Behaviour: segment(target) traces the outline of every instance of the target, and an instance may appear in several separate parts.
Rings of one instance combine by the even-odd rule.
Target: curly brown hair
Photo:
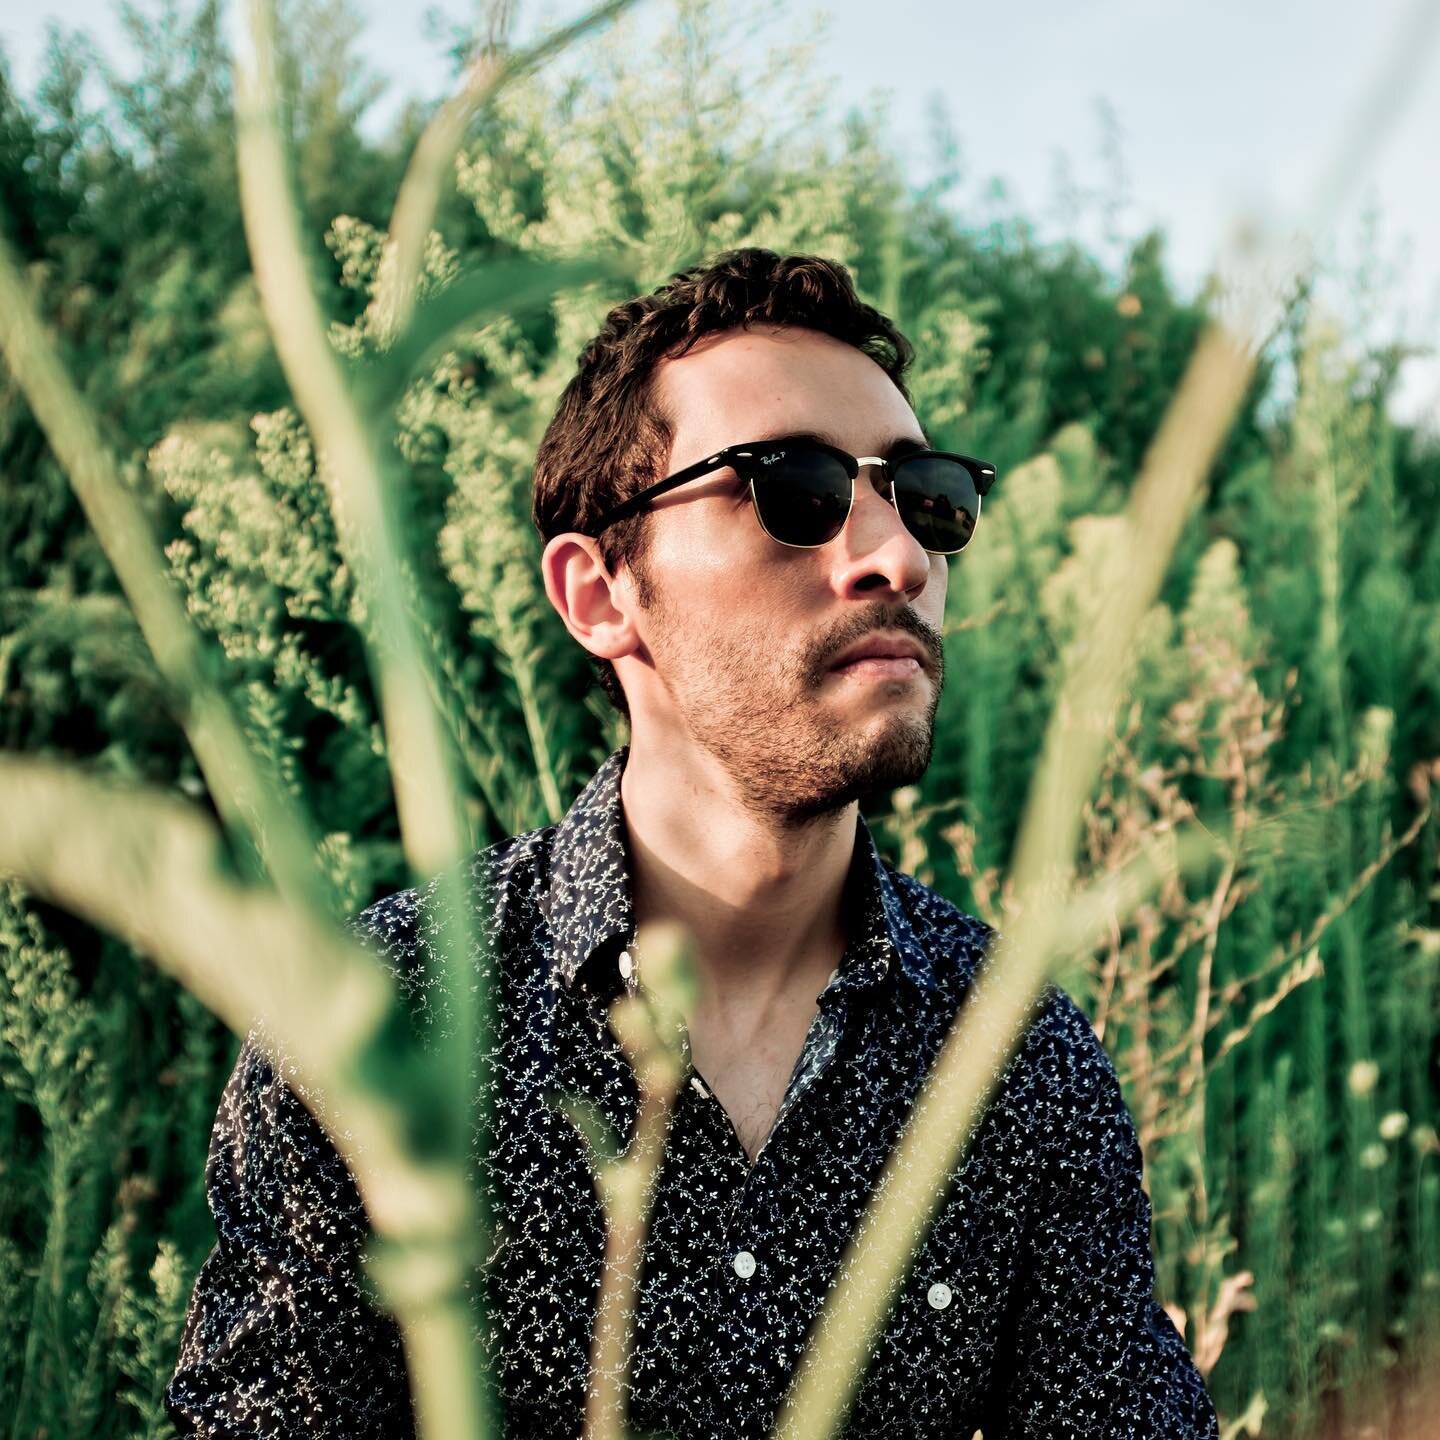
[[[599,518],[614,505],[663,478],[674,434],[654,402],[652,380],[659,361],[684,355],[705,336],[757,324],[802,326],[848,343],[876,361],[908,400],[903,375],[913,358],[912,346],[888,318],[858,298],[849,272],[837,262],[810,255],[782,255],[759,247],[723,252],[708,263],[678,272],[652,293],[612,308],[600,333],[586,345],[538,449],[534,471],[532,519],[544,542],[567,531],[591,534]],[[601,556],[612,575],[624,563],[634,576],[641,605],[650,605],[654,593],[643,563],[650,515],[648,511],[613,524],[599,539]],[[628,719],[628,705],[612,664],[592,656],[591,663],[609,700]]]

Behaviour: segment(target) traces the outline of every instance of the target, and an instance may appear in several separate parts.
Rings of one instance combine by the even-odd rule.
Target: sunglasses
[[[877,466],[885,480],[881,493],[894,505],[904,525],[928,553],[949,555],[961,552],[976,529],[983,497],[995,480],[995,469],[986,462],[957,454],[917,449],[890,460],[878,457],[855,457],[831,445],[807,438],[783,438],[732,446],[675,473],[609,510],[600,520],[594,535],[643,509],[651,499],[686,482],[727,467],[748,483],[755,514],[764,532],[782,545],[814,549],[834,539],[844,526],[854,502],[855,482],[863,466]]]

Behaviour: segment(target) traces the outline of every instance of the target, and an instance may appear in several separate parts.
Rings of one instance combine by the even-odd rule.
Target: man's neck
[[[761,1031],[768,1015],[784,1007],[799,989],[815,995],[844,950],[843,895],[854,851],[858,810],[854,803],[797,829],[742,805],[724,772],[710,757],[691,751],[661,756],[632,742],[620,785],[631,862],[632,896],[637,924],[662,920],[680,923],[691,936],[698,993],[696,1014],[724,1019],[738,1033]]]

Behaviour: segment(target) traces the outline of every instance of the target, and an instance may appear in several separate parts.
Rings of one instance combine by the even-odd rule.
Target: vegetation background
[[[1155,608],[1086,830],[1085,873],[1119,870],[1154,836],[1196,815],[1230,834],[1210,867],[1168,887],[1062,975],[1112,1050],[1141,1132],[1154,1213],[1160,1291],[1209,1380],[1229,1435],[1416,1435],[1412,1388],[1440,1322],[1440,951],[1430,786],[1440,780],[1440,443],[1387,417],[1403,350],[1349,338],[1317,302],[1311,276],[1292,299]],[[638,34],[627,25],[504,94],[465,147],[425,267],[432,292],[477,259],[619,252],[626,276],[573,291],[530,320],[496,322],[452,350],[400,403],[407,507],[476,843],[555,821],[623,731],[543,597],[529,512],[529,459],[581,346],[612,302],[715,250],[745,242],[835,255],[916,342],[915,406],[941,444],[994,459],[1002,475],[976,544],[952,563],[946,687],[931,773],[870,818],[891,858],[971,911],[991,918],[1065,649],[1106,569],[1116,516],[1202,324],[1206,297],[1183,299],[1167,279],[1163,236],[1135,235],[1117,272],[1069,244],[1041,245],[1023,215],[959,207],[955,141],[937,121],[935,166],[917,181],[887,147],[883,110],[840,110],[812,70],[782,49],[762,74],[727,61],[736,14],[706,0],[679,0]],[[324,864],[354,910],[405,882],[383,738],[326,495],[261,319],[237,207],[231,72],[217,0],[152,0],[127,12],[141,68],[120,74],[79,36],[57,37],[36,91],[17,95],[0,67],[0,219],[157,529],[192,616],[218,640],[249,733],[322,829]],[[161,1403],[192,1281],[214,1238],[202,1186],[209,1127],[238,1043],[202,1006],[125,947],[10,885],[0,889],[0,1410],[12,1437],[168,1435]],[[0,745],[162,785],[206,803],[205,786],[105,559],[17,389],[0,372]],[[355,56],[356,20],[342,0],[285,0],[287,119],[308,230],[326,247],[334,344],[353,357],[372,348],[370,294],[395,187],[425,115],[411,110],[379,141],[360,125],[377,91]]]

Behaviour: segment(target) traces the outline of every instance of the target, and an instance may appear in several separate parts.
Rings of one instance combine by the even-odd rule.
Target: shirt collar
[[[613,751],[582,791],[556,829],[552,844],[549,880],[544,909],[551,933],[554,971],[565,989],[571,989],[579,971],[592,954],[616,940],[626,943],[633,937],[634,924],[620,786],[628,745]]]
[[[619,789],[629,746],[621,746],[605,760],[556,828],[552,844],[549,880],[543,908],[551,934],[554,974],[568,991],[593,957],[606,971],[615,965],[620,950],[634,939],[628,851]],[[890,971],[892,958],[899,956],[901,975],[925,994],[937,991],[930,956],[916,932],[864,818],[858,817],[855,851],[846,885],[850,940],[832,983],[836,988],[859,991],[881,983]]]
[[[858,817],[856,850],[851,875],[858,908],[851,914],[857,917],[837,983],[846,984],[850,961],[856,953],[872,953],[884,961],[872,980],[882,979],[889,968],[890,955],[898,955],[901,973],[916,989],[927,994],[938,994],[931,956],[910,918],[888,867],[878,851],[872,832],[862,817]],[[856,989],[867,981],[863,978],[854,981]]]

